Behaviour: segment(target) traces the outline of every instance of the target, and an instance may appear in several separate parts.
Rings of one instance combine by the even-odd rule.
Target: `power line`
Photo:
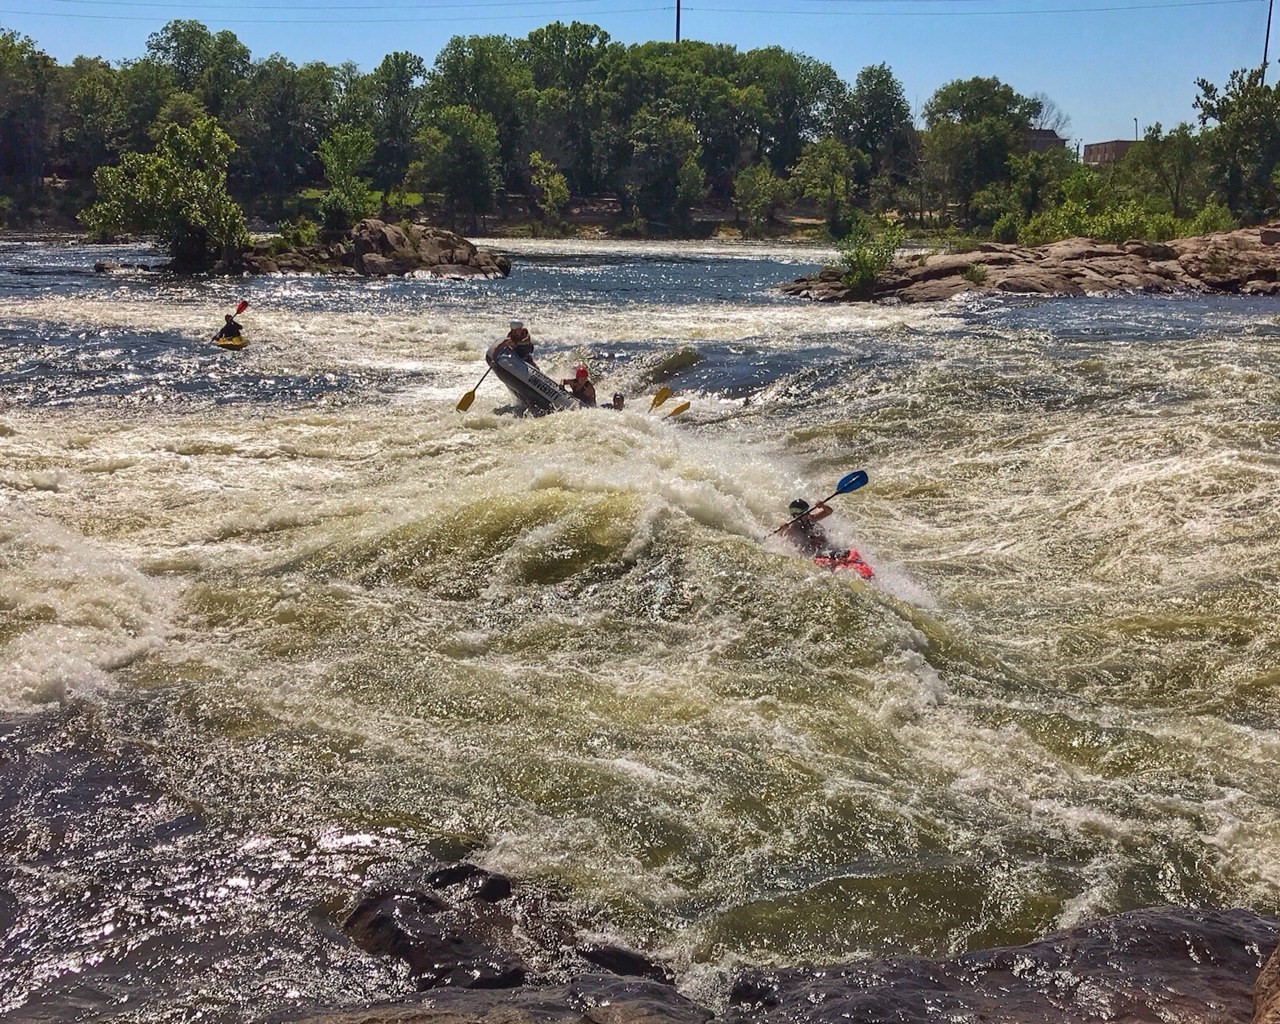
[[[532,13],[492,16],[429,18],[359,18],[360,24],[411,24],[517,20],[539,20],[549,15]],[[160,15],[115,15],[43,11],[0,10],[0,15],[8,15],[81,19],[154,22]],[[256,19],[207,17],[216,24],[263,25],[294,25],[311,24],[352,25],[352,19],[325,19],[310,17],[303,19]],[[610,9],[583,12],[591,15],[647,13],[672,10],[673,6],[668,4],[660,6]],[[530,5],[557,6],[565,0],[528,0]],[[492,4],[491,6],[512,6],[512,4]]]
[[[153,0],[48,0],[48,2],[81,5],[174,9],[195,8],[204,10],[210,5],[203,2],[157,2]],[[314,4],[218,4],[219,10],[269,10],[346,12],[352,10],[349,3],[324,5]],[[606,0],[496,0],[492,2],[467,3],[467,7],[511,7],[555,4],[559,5],[608,2]],[[424,6],[420,3],[362,3],[359,10],[419,10]],[[75,12],[66,16],[76,17]]]
[[[1262,3],[1261,0],[1183,0],[1179,2],[1147,4],[1060,8],[1045,8],[979,11],[972,10],[894,11],[879,11],[855,10],[851,11],[712,7],[685,6],[686,10],[713,13],[791,15],[815,14],[825,16],[888,17],[976,17],[1119,12]],[[801,2],[833,2],[884,3],[890,0],[801,0]],[[939,0],[921,0],[921,2],[939,2]]]

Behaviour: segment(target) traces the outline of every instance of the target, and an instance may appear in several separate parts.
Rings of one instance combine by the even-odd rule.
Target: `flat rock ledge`
[[[1176,293],[1181,292],[1280,295],[1280,224],[1155,243],[1132,239],[1118,245],[1080,237],[1029,248],[990,242],[971,252],[947,254],[901,253],[868,296],[847,287],[835,267],[781,286],[784,294],[819,301],[872,301],[892,299],[907,303],[944,301],[962,293],[992,293],[1064,296],[1114,292]]]

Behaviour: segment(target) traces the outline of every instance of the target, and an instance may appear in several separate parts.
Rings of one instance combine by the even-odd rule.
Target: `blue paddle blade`
[[[837,486],[835,493],[840,494],[848,493],[857,489],[865,485],[868,481],[868,475],[863,469],[849,474],[840,480]]]

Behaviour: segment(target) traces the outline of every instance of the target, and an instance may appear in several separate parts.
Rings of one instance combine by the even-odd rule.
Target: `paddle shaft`
[[[768,536],[772,536],[779,533],[803,519],[811,515],[813,508],[825,504],[840,494],[849,492],[838,490],[825,499],[816,503],[811,509],[794,518],[771,532]]]

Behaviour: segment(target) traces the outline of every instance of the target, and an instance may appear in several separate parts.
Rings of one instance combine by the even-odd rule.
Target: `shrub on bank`
[[[843,270],[843,282],[857,292],[869,295],[879,277],[892,263],[897,250],[903,241],[904,231],[900,225],[894,224],[886,227],[879,237],[874,237],[866,223],[860,218],[854,221],[848,234],[837,245]]]

